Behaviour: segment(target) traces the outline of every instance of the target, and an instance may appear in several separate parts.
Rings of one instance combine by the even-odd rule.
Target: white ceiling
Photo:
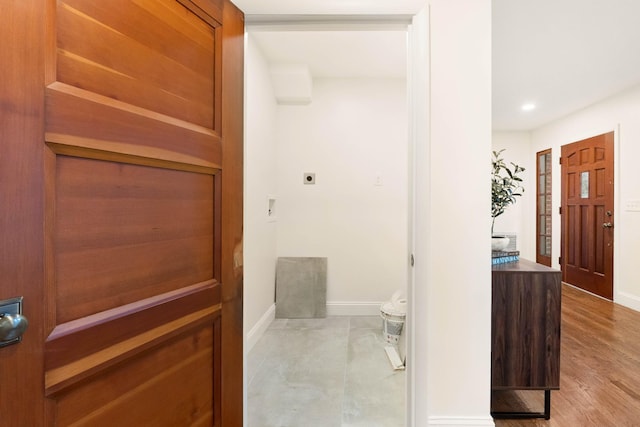
[[[497,130],[530,130],[634,86],[640,85],[640,0],[493,0],[493,128]],[[403,31],[344,31],[338,31],[250,31],[268,58],[273,63],[307,63],[314,77],[396,77],[406,74],[406,39]],[[414,14],[424,6],[426,0],[234,0],[251,21],[251,16],[268,14],[287,15],[367,15]],[[534,102],[538,108],[524,113],[520,108],[525,102]]]
[[[404,78],[406,74],[406,31],[266,31],[250,33],[271,64],[307,64],[312,77],[377,77]]]
[[[640,83],[640,0],[493,0],[493,129],[509,130],[532,129],[571,113]],[[518,109],[524,102],[534,102],[538,107],[528,114]]]

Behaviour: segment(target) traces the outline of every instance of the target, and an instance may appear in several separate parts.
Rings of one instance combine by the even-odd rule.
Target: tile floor
[[[405,423],[405,371],[393,371],[384,351],[385,342],[382,337],[382,322],[379,316],[366,317],[329,317],[325,319],[276,319],[249,353],[247,370],[248,380],[248,427],[403,427]]]

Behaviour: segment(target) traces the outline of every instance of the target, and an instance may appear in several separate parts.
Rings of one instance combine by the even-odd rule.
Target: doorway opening
[[[327,306],[329,315],[378,318],[378,333],[382,332],[379,308],[399,288],[406,293],[410,276],[409,254],[411,245],[409,120],[407,86],[407,28],[410,18],[383,24],[367,22],[332,24],[279,24],[255,22],[247,16],[245,186],[245,330],[248,353],[273,320],[273,270],[278,256],[326,256],[328,260]],[[267,221],[266,196],[277,202],[276,217]],[[304,174],[314,174],[316,184],[304,185]],[[262,107],[252,108],[253,96],[262,97]],[[403,62],[402,75],[394,74],[394,63]],[[331,67],[341,65],[343,74],[332,74]],[[310,77],[311,89],[305,86],[304,73]],[[377,66],[363,67],[368,60],[374,60]],[[350,54],[344,48],[350,44],[354,50]],[[248,377],[252,375],[252,367],[247,365]],[[250,394],[252,386],[249,382],[246,387]]]

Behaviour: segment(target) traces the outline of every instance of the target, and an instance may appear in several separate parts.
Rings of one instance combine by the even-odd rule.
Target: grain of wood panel
[[[42,201],[44,196],[42,167],[43,161],[42,143],[44,108],[42,100],[44,21],[41,2],[24,0],[19,2],[0,2],[0,35],[3,45],[0,49],[1,78],[0,101],[0,221],[0,269],[1,275],[0,300],[24,295],[24,315],[29,319],[30,325],[21,343],[2,348],[0,359],[0,424],[8,426],[40,426],[42,422],[45,400],[41,395],[43,369],[40,351],[44,335],[42,302],[44,298],[43,285],[43,246],[44,242]]]
[[[222,75],[224,89],[222,103],[222,132],[224,148],[222,183],[222,204],[225,209],[221,218],[222,240],[221,252],[223,313],[221,362],[224,367],[222,373],[221,424],[230,427],[243,426],[243,386],[240,380],[243,376],[243,367],[242,358],[238,356],[243,354],[243,224],[242,220],[243,214],[243,123],[244,35],[244,14],[229,1],[225,1],[223,13],[223,70]]]
[[[144,353],[122,365],[117,366],[90,382],[83,383],[57,398],[57,414],[56,425],[63,426],[151,426],[166,427],[201,425],[212,425],[213,414],[212,401],[214,369],[214,326],[210,324]]]
[[[560,287],[560,272],[521,259],[519,263],[494,266],[492,276],[492,390],[513,388],[520,389],[555,389],[559,388],[560,350]]]
[[[78,383],[88,379],[93,380],[95,376],[121,362],[130,360],[140,353],[178,335],[184,335],[188,333],[189,329],[211,321],[220,314],[220,305],[199,310],[151,329],[146,330],[138,335],[121,341],[109,347],[97,350],[86,356],[73,361],[63,366],[54,368],[45,372],[45,392],[47,396],[62,392]]]
[[[148,330],[156,328],[211,306],[220,304],[220,286],[215,279],[128,304],[56,326],[45,342],[45,369],[51,370],[71,363],[101,350],[137,336]]]
[[[492,270],[491,365],[491,390],[510,389],[555,389],[559,387],[560,341],[560,272],[523,259],[516,263],[493,266]]]
[[[223,18],[224,0],[176,0],[182,4],[202,19],[212,25],[216,25],[213,21],[221,22]]]
[[[226,0],[112,0],[26,0],[0,2],[3,78],[4,87],[0,94],[1,141],[0,174],[8,186],[0,195],[0,233],[7,244],[0,254],[3,298],[25,295],[24,312],[31,324],[21,344],[3,349],[0,370],[0,424],[20,426],[85,425],[242,426],[242,296],[237,263],[224,268],[234,273],[227,287],[228,315],[222,316],[221,294],[203,296],[202,301],[179,298],[188,313],[182,315],[176,302],[130,311],[132,307],[199,283],[210,283],[221,292],[221,230],[229,225],[231,241],[241,235],[242,165],[242,14]],[[227,60],[239,62],[225,65],[230,85],[225,88],[228,110],[225,117],[229,151],[226,180],[230,209],[222,208],[222,85],[222,7],[230,24]],[[45,354],[47,337],[52,332],[62,345]],[[222,358],[221,338],[223,330],[229,345]],[[237,260],[235,240],[226,259]],[[76,294],[60,300],[71,287]],[[140,322],[131,327],[123,319]],[[125,277],[130,286],[117,281]]]
[[[640,392],[637,386],[640,382],[640,313],[563,284],[560,389],[551,393],[551,420],[495,420],[496,427],[526,427],[530,426],[553,427],[636,427],[640,418]],[[505,391],[494,393],[493,406],[513,408],[517,406],[524,410],[540,411],[543,403],[542,392],[521,392]]]
[[[134,105],[187,121],[213,130],[214,105],[194,101],[189,98],[185,98],[176,93],[160,90],[149,81],[134,79],[127,75],[120,73],[67,51],[60,51],[57,58],[58,70],[58,81]]]
[[[221,163],[221,144],[219,136],[213,131],[158,114],[150,114],[123,103],[60,83],[53,83],[46,91],[46,141],[74,147],[87,148],[180,163],[184,163],[212,169],[219,168]]]
[[[136,42],[164,55],[173,60],[187,64],[194,63],[204,67],[212,67],[211,63],[207,58],[215,51],[212,43],[213,29],[216,25],[208,24],[174,0],[112,0],[107,4],[91,2],[84,0],[64,0],[57,3],[59,8],[66,8],[99,22],[104,26],[124,35]],[[213,74],[213,68],[204,69],[203,75],[209,75]]]
[[[607,187],[606,180],[606,173],[605,169],[598,168],[600,169],[595,169],[594,178],[595,195],[598,199],[602,199],[606,196],[605,191],[606,185]]]
[[[193,284],[213,279],[214,204],[213,177],[207,175],[68,157],[58,155],[57,159],[55,249],[57,324],[62,323]]]
[[[172,14],[159,16],[144,6],[153,0],[142,1],[138,4],[130,1],[118,0],[107,2],[89,2],[77,0],[58,2],[56,19],[57,41],[57,80],[96,93],[214,129],[214,107],[215,45],[214,28],[199,19],[175,1],[162,1],[163,11]],[[171,23],[182,18],[189,19],[188,34],[177,29],[178,25]]]
[[[222,372],[225,370],[222,361],[221,329],[222,331],[221,321],[216,321],[213,326],[213,368],[213,423],[206,424],[209,426],[218,427],[222,426],[222,396],[225,392],[222,390],[227,390],[227,386],[223,387],[222,380]],[[242,424],[242,418],[234,420],[231,424],[238,423]],[[238,378],[238,380],[242,380],[242,378]]]

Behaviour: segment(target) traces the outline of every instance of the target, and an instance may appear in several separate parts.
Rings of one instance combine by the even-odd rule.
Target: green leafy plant
[[[506,208],[516,202],[516,197],[521,196],[525,189],[521,186],[522,180],[519,174],[526,169],[510,161],[510,167],[501,156],[504,149],[498,151],[493,151],[492,166],[492,206],[491,211],[492,221],[491,230],[492,236],[495,222],[495,218],[505,212]]]

